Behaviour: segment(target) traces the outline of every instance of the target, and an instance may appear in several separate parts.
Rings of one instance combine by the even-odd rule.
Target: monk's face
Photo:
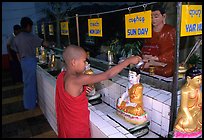
[[[157,26],[165,23],[163,22],[165,19],[165,14],[162,15],[159,10],[155,10],[157,11],[153,11],[152,14],[152,24],[153,26]]]
[[[79,57],[76,61],[76,65],[75,66],[77,73],[83,73],[85,71],[86,65],[87,54],[84,52],[83,51],[80,57],[79,55]]]

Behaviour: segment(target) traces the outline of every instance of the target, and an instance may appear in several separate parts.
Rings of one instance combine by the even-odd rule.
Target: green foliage
[[[109,46],[109,49],[113,54],[115,56],[119,55],[121,51],[122,46],[119,40],[120,39],[114,39],[116,40],[112,40]]]
[[[128,57],[132,55],[139,55],[141,52],[142,43],[139,41],[137,41],[133,43],[129,43],[125,44],[123,48],[122,47],[121,56],[124,57]]]
[[[140,55],[141,53],[142,44],[141,41],[138,40],[132,43],[127,43],[124,45],[122,45],[121,41],[117,38],[113,40],[112,40],[110,44],[109,42],[109,49],[113,54],[115,63],[116,62],[118,62],[120,57],[124,57],[126,58],[132,55]]]
[[[187,64],[196,65],[201,61],[201,60],[200,56],[197,54],[193,54],[189,60],[188,60]]]

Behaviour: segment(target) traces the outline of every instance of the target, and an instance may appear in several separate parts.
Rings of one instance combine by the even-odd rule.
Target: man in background
[[[13,28],[13,32],[9,37],[7,41],[7,49],[9,57],[10,70],[12,78],[13,84],[22,83],[22,72],[20,64],[18,60],[18,57],[16,53],[16,49],[14,45],[14,38],[21,32],[21,28],[20,25],[14,25]]]
[[[24,108],[27,109],[33,109],[36,107],[37,99],[37,82],[36,71],[37,65],[36,52],[36,47],[44,46],[48,46],[48,44],[40,38],[32,33],[32,31],[33,21],[28,17],[22,17],[20,24],[21,22],[22,31],[14,40],[14,45],[15,45],[17,49],[17,53],[18,53],[21,66],[23,75],[23,81],[24,85],[23,98]]]

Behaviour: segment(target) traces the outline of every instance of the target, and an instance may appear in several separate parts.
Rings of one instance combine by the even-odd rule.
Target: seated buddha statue
[[[117,109],[117,114],[122,117],[127,121],[134,124],[139,125],[145,123],[147,120],[147,113],[144,111],[143,106],[143,85],[139,82],[140,78],[139,69],[134,68],[129,71],[129,75],[128,80],[129,78],[128,85],[126,88],[126,92],[122,94],[120,98],[118,99],[116,107]]]
[[[154,66],[154,74],[166,77],[170,77],[173,76],[174,52],[175,45],[176,31],[174,27],[168,24],[165,24],[166,15],[165,10],[163,7],[158,4],[154,4],[156,5],[153,5],[152,14],[152,37],[144,40],[144,44],[141,50],[141,54],[144,62],[146,62],[142,70],[149,72],[149,68],[150,66]]]
[[[186,83],[182,86],[181,91],[181,97],[180,108],[179,106],[177,117],[174,126],[174,137],[177,138],[183,138],[185,137],[194,138],[198,137],[202,135],[202,94],[201,90],[202,80],[202,75],[200,71],[199,71],[197,67],[192,67],[186,71],[186,76],[185,74],[186,79]]]

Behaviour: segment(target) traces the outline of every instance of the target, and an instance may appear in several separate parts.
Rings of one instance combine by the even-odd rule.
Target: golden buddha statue
[[[135,69],[130,70],[128,80],[129,78],[128,87],[126,88],[126,92],[122,94],[120,98],[118,100],[116,108],[117,108],[117,114],[122,117],[127,121],[131,123],[139,125],[144,123],[147,122],[147,113],[144,111],[143,106],[143,85],[139,82],[140,78],[139,69],[133,68]]]
[[[190,138],[194,138],[198,137],[202,135],[202,93],[200,87],[201,89],[202,79],[202,74],[198,69],[197,67],[193,67],[186,71],[186,80],[187,80],[183,87],[181,89],[181,103],[178,112],[176,120],[174,126],[174,137],[177,138],[182,138],[186,137]]]
[[[40,48],[36,47],[36,58],[39,58],[39,49]]]
[[[47,60],[46,56],[46,53],[44,47],[41,46],[41,63],[46,63],[46,58]]]
[[[56,65],[55,56],[54,52],[51,56],[51,60],[50,65],[51,70],[54,70]]]
[[[86,64],[86,69],[84,73],[85,74],[94,74],[93,70],[90,68],[90,65],[87,61]],[[93,89],[93,90],[86,95],[91,96],[95,95],[96,91],[95,93],[95,88],[94,84],[90,84],[92,85],[87,85]]]

